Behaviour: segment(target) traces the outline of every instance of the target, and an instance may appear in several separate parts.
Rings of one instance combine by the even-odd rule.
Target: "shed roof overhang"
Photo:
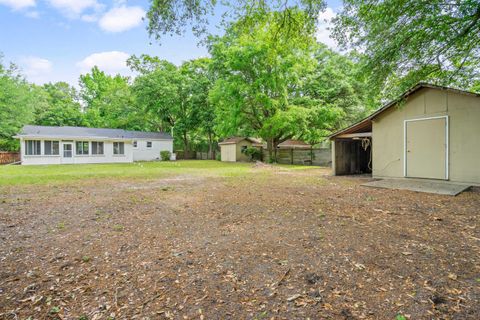
[[[423,88],[429,88],[473,96],[480,97],[480,94],[468,91],[453,88],[425,83],[421,82],[416,85],[405,92],[399,97],[391,101],[380,108],[367,117],[352,125],[346,128],[336,132],[328,137],[331,140],[338,138],[342,138],[342,136],[360,133],[365,132],[370,132],[370,137],[372,130],[372,120],[385,111],[390,108],[396,105],[404,99]]]
[[[342,138],[368,137],[371,137],[372,129],[372,121],[368,118],[366,118],[344,129],[337,132],[333,135],[329,137],[329,139]]]

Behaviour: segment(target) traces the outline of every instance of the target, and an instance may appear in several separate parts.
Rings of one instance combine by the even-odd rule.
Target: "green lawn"
[[[49,165],[27,166],[0,166],[0,185],[38,184],[61,183],[96,178],[141,178],[152,179],[185,174],[203,176],[239,176],[247,174],[252,171],[252,163],[230,163],[208,160],[183,160],[185,161],[163,162],[148,162],[117,164],[93,164],[71,165]],[[279,165],[283,169],[287,169],[304,170],[317,167],[293,166]]]
[[[49,165],[27,166],[0,166],[0,185],[31,184],[55,183],[68,182],[73,180],[97,178],[156,178],[182,174],[226,176],[247,173],[252,164],[240,163],[228,163],[216,161],[208,161],[189,160],[185,161],[163,162],[146,162],[114,164],[91,164],[69,165]]]

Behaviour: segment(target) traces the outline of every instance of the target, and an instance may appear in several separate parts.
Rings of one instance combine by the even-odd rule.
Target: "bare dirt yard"
[[[186,174],[178,173],[167,177],[115,178],[104,177],[61,183],[8,185],[0,187],[0,319],[327,319],[480,319],[480,192],[474,189],[455,197],[366,188],[359,185],[369,178],[347,177],[330,177],[327,169],[305,169],[248,165],[243,172],[232,175],[202,174],[201,167]]]

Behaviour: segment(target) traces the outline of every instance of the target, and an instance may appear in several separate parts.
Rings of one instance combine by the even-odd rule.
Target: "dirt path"
[[[74,186],[47,187],[37,186],[4,188],[0,190],[0,319],[117,319],[394,319],[398,314],[413,319],[480,319],[480,237],[479,226],[480,192],[472,191],[453,197],[364,188],[359,185],[365,179],[325,177],[325,171],[280,171],[258,168],[258,174],[227,178],[180,177],[160,180],[110,181],[93,181]]]

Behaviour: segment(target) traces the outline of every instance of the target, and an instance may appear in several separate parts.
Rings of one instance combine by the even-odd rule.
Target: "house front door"
[[[63,148],[62,163],[73,163],[73,143],[67,142],[69,143],[63,143],[62,146]]]

